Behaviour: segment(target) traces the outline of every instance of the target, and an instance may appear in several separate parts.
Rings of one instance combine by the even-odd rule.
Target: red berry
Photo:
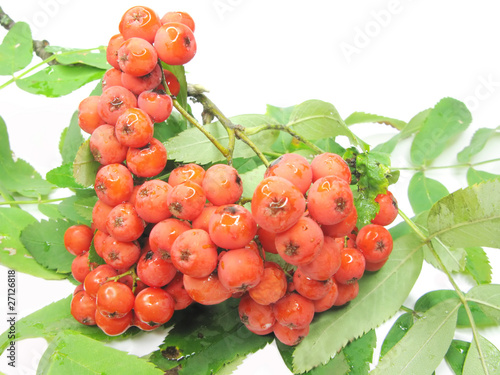
[[[151,8],[143,6],[134,6],[126,11],[121,18],[119,25],[119,30],[126,40],[127,39],[134,37],[142,38],[153,44],[155,35],[161,24],[159,16]]]
[[[184,274],[183,281],[185,289],[191,298],[198,303],[205,305],[213,305],[218,304],[230,298],[233,293],[222,285],[216,273],[214,273],[202,278],[195,278]]]
[[[187,222],[179,220],[175,218],[168,218],[154,225],[149,236],[149,243],[151,250],[160,252],[163,257],[170,258],[170,254],[172,246],[176,239],[183,233],[191,229],[191,228]]]
[[[241,297],[238,309],[240,319],[247,328],[260,332],[268,330],[274,326],[276,320],[274,316],[273,310],[270,305],[263,305],[256,303],[247,293]]]
[[[398,206],[397,201],[394,196],[390,191],[387,191],[386,194],[380,194],[375,198],[375,202],[379,203],[379,210],[371,223],[385,226],[389,225],[395,220],[398,215]]]
[[[75,293],[72,298],[70,308],[70,312],[73,317],[79,322],[85,325],[95,325],[96,305],[96,299],[84,290]]]
[[[317,280],[327,280],[336,273],[340,266],[341,262],[341,252],[343,245],[337,242],[334,238],[325,235],[323,245],[315,259],[308,263],[299,266],[302,273],[308,277]]]
[[[145,226],[144,220],[138,215],[134,207],[131,203],[122,203],[115,206],[108,215],[106,226],[108,233],[116,239],[116,240],[124,242],[129,242],[137,240],[143,233]]]
[[[173,187],[169,194],[167,199],[170,212],[177,218],[185,220],[193,220],[201,214],[205,205],[206,197],[202,187],[196,183],[189,180],[183,183]]]
[[[154,131],[154,124],[147,113],[138,108],[127,108],[117,119],[115,129],[116,137],[121,144],[128,147],[137,148],[144,147],[152,140]]]
[[[150,250],[143,253],[137,263],[136,271],[140,280],[148,286],[157,287],[162,287],[170,283],[177,273],[177,270],[171,262],[169,258],[162,256],[161,252],[155,252]]]
[[[310,329],[309,325],[302,328],[293,328],[276,323],[273,330],[274,334],[279,341],[284,344],[290,346],[294,346],[299,344],[308,334]]]
[[[97,173],[94,188],[99,199],[100,200],[107,205],[113,207],[121,203],[128,201],[132,194],[134,187],[133,177],[129,170],[123,164],[110,164],[102,167]]]
[[[103,165],[118,163],[122,163],[126,157],[128,148],[120,143],[116,137],[115,132],[115,126],[104,124],[95,129],[90,138],[89,144],[91,153],[96,161]]]
[[[97,308],[96,313],[96,323],[99,328],[108,336],[116,336],[122,334],[132,325],[133,313],[132,311],[121,317],[110,317],[104,314]]]
[[[148,144],[140,148],[129,148],[126,156],[127,166],[133,174],[139,177],[154,177],[163,171],[167,163],[167,151],[162,143],[157,138],[152,138]]]
[[[64,235],[63,239],[66,250],[73,255],[79,255],[89,250],[92,241],[93,235],[93,231],[89,226],[82,224],[74,225],[67,228]]]
[[[351,184],[351,173],[348,165],[344,159],[341,156],[334,153],[323,153],[315,157],[311,163],[311,167],[313,176],[313,183],[320,178],[328,176],[334,176],[344,180],[347,184]]]
[[[265,172],[264,177],[279,176],[288,180],[292,183],[305,195],[312,182],[312,170],[309,163],[306,158],[298,154],[288,153],[282,155],[277,159],[272,162]]]
[[[188,180],[189,180],[198,184],[201,186],[203,182],[203,179],[205,174],[205,170],[200,166],[193,163],[182,165],[177,167],[172,170],[168,179],[168,183],[172,186],[178,185]]]
[[[78,123],[81,129],[87,133],[92,134],[95,129],[101,125],[105,124],[107,122],[99,116],[98,108],[98,104],[100,100],[100,96],[88,96],[81,101],[78,108]]]
[[[155,123],[163,122],[168,119],[172,111],[173,105],[172,98],[164,93],[153,91],[146,91],[142,90],[138,97],[138,107],[149,115]]]
[[[119,69],[118,58],[118,50],[124,41],[123,35],[119,33],[112,36],[109,40],[106,50],[106,57],[107,61],[113,68],[118,69]]]
[[[193,303],[194,301],[189,295],[184,286],[183,278],[183,274],[181,272],[177,272],[173,280],[168,283],[163,289],[169,293],[173,298],[175,303],[174,308],[176,310],[180,310],[184,309]]]
[[[243,247],[249,243],[255,237],[257,230],[257,225],[251,213],[245,207],[235,204],[230,204],[218,207],[209,219],[209,233],[212,240],[217,246],[226,249],[235,249]]]
[[[174,22],[170,22],[161,26],[156,33],[154,41],[154,45],[160,59],[167,64],[172,65],[183,65],[189,62],[193,58],[196,53],[197,47],[195,38],[192,30],[187,26],[181,23]]]
[[[131,311],[134,305],[135,296],[130,288],[126,285],[120,282],[110,281],[112,282],[107,282],[101,285],[97,293],[97,306],[101,314],[105,315],[111,318],[118,318],[124,316]]]
[[[169,321],[173,315],[174,311],[174,301],[171,295],[162,288],[148,287],[137,294],[135,299],[134,310],[138,319],[150,325],[150,326],[163,324]]]
[[[293,277],[293,281],[295,289],[298,293],[307,298],[311,300],[317,300],[325,297],[331,288],[333,280],[332,278],[322,281],[312,279],[303,274],[299,267],[295,272]]]
[[[285,273],[281,267],[277,263],[271,262],[264,262],[264,270],[259,283],[248,291],[249,294],[252,299],[259,304],[264,305],[269,305],[276,302],[286,294],[287,290],[287,281]]]
[[[171,213],[168,209],[168,205],[167,198],[169,193],[172,188],[168,183],[158,179],[154,179],[145,182],[140,186],[135,195],[135,202],[134,206],[139,216],[147,222],[150,223],[157,223],[170,217]]]
[[[135,95],[127,89],[121,86],[111,86],[102,93],[97,104],[97,111],[99,116],[109,125],[115,125],[119,116],[123,114],[128,109],[137,107],[137,100]]]
[[[180,11],[170,11],[172,12],[167,12],[161,19],[161,24],[164,24],[170,22],[175,22],[182,23],[189,27],[194,33],[195,29],[195,25],[194,21],[190,15],[188,13]]]
[[[298,329],[307,327],[311,322],[314,316],[314,305],[312,301],[297,293],[293,292],[287,294],[273,305],[273,309],[277,322],[290,328]]]
[[[119,241],[110,236],[103,242],[102,257],[107,264],[118,270],[126,270],[133,266],[139,259],[141,252],[139,245],[135,242],[125,242]]]
[[[356,238],[356,246],[362,253],[367,261],[374,263],[382,262],[388,258],[392,251],[393,247],[393,240],[389,231],[383,226],[375,224],[368,224],[360,229]]]
[[[101,285],[107,282],[108,278],[117,276],[118,274],[116,270],[112,267],[106,264],[104,265],[99,265],[94,269],[86,276],[83,284],[85,290],[90,296],[95,298],[99,289]]]
[[[341,284],[347,284],[352,283],[358,280],[363,276],[365,268],[365,259],[362,253],[358,249],[354,248],[344,248],[341,252],[341,263],[340,267],[334,276],[336,281]]]
[[[243,292],[252,288],[258,285],[264,272],[263,259],[252,250],[245,248],[241,248],[225,252],[220,258],[217,270],[219,279],[223,286],[234,293],[239,292]]]
[[[222,164],[216,164],[207,169],[203,177],[202,186],[208,200],[213,204],[217,206],[228,204],[233,204],[239,200],[243,191],[242,181],[236,169],[228,165]]]

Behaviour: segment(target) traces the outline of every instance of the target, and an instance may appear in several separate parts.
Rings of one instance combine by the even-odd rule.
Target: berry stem
[[[9,205],[30,204],[39,204],[55,202],[61,201],[65,199],[67,198],[57,198],[49,199],[41,200],[43,199],[33,200],[24,200],[26,201],[20,200],[14,200],[11,196],[7,196],[11,198],[8,200],[2,201],[1,200],[0,205]],[[6,199],[6,197],[2,191],[1,195]]]

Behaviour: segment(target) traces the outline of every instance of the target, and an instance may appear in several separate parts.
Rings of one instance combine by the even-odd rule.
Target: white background
[[[1,2],[2,9],[15,20],[28,22],[32,26],[35,39],[47,39],[54,46],[89,48],[107,44],[110,37],[118,32],[119,18],[129,7],[136,5],[150,6],[161,14],[173,10],[188,11],[196,21],[197,56],[186,65],[189,82],[202,84],[209,89],[211,99],[228,115],[265,112],[265,105],[288,106],[313,98],[332,102],[344,118],[356,110],[407,120],[422,110],[434,106],[441,98],[449,96],[464,101],[472,112],[473,124],[465,134],[457,138],[451,150],[436,161],[435,165],[456,164],[456,155],[468,142],[475,128],[500,126],[500,27],[497,1],[408,0],[334,1],[193,0],[189,1],[102,1],[24,0]],[[52,99],[26,94],[12,85],[0,91],[0,114],[7,123],[11,146],[17,156],[29,162],[43,175],[61,163],[57,147],[60,135],[80,101],[89,94],[94,83],[62,98]],[[26,316],[51,302],[67,296],[74,288],[69,282],[51,282],[18,274],[18,317]],[[273,344],[246,359],[236,374],[289,374]],[[8,374],[34,374],[37,362],[46,345],[43,339],[21,341],[17,347],[17,367],[14,371],[6,365],[5,353],[0,360],[0,370]],[[443,275],[425,264],[422,274],[405,305],[411,306],[420,295],[432,289],[452,288]],[[162,331],[112,345],[141,356],[151,351],[163,340]],[[377,144],[393,134],[392,129],[382,125],[366,124],[352,129],[370,144]],[[450,191],[466,186],[465,169],[441,170],[428,175],[445,183]],[[402,173],[400,181],[392,189],[404,211],[412,215],[406,191],[411,173]],[[403,143],[398,148],[392,166],[403,167],[408,165],[408,143]],[[498,283],[500,271],[498,250],[488,250],[494,270],[494,282]],[[477,161],[499,157],[499,151],[491,147],[473,160]],[[487,330],[481,332],[500,348],[499,332]],[[378,329],[380,343],[394,319]],[[489,164],[481,169],[499,173],[499,164]],[[468,278],[456,277],[465,291],[470,286]],[[438,368],[437,374],[449,374],[446,364]],[[7,329],[6,319],[0,317],[0,331]],[[6,285],[0,287],[3,304],[6,300]],[[6,268],[0,267],[0,280],[6,280]],[[470,338],[469,332],[460,330],[458,338]],[[0,84],[9,79],[2,77]],[[6,32],[0,30],[2,39]]]

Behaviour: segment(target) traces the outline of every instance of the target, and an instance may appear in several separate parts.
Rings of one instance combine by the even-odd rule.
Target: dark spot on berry
[[[339,212],[344,212],[345,208],[346,210],[347,203],[343,197],[339,197],[335,199],[335,210]]]
[[[182,251],[181,249],[180,260],[183,261],[188,261],[190,257],[191,253],[190,253],[189,249],[183,249]]]
[[[167,348],[161,351],[162,356],[167,359],[178,359],[181,357],[181,353],[177,347],[173,346],[168,346]]]
[[[248,316],[246,314],[242,314],[244,315],[240,316],[240,319],[243,324],[248,324],[249,320]]]
[[[124,225],[124,221],[123,217],[116,217],[114,221],[114,225],[115,229],[117,227],[122,227]]]
[[[135,130],[132,126],[133,125],[127,124],[125,124],[122,130],[122,133],[124,133],[128,135],[131,134],[133,134]]]
[[[297,255],[300,245],[297,244],[291,241],[290,242],[286,244],[285,250],[284,253],[288,256],[293,256]]]
[[[174,202],[169,205],[169,210],[173,215],[177,216],[182,213],[183,209],[183,207],[181,203],[179,202]]]
[[[184,44],[186,47],[190,47],[191,43],[191,39],[190,38],[186,36],[184,39]]]
[[[146,253],[145,258],[145,260],[148,261],[152,259],[154,254],[155,253],[151,250],[150,250]]]
[[[122,105],[124,104],[123,100],[119,97],[114,97],[109,103],[111,107],[110,110],[112,111],[119,110]]]
[[[238,207],[233,205],[227,205],[229,206],[225,206],[222,211],[226,213],[235,214],[238,212]]]
[[[120,258],[120,253],[115,250],[113,250],[109,253],[108,258],[109,259],[113,261],[116,260]]]
[[[100,192],[105,193],[106,191],[106,186],[104,182],[98,182],[98,184],[96,186],[96,190],[98,190]]]
[[[237,174],[236,173],[235,181],[237,184],[241,186],[242,185],[242,181],[239,175]]]
[[[93,322],[91,318],[90,317],[86,317],[82,319],[82,324],[85,324],[86,325]]]
[[[377,241],[376,246],[376,251],[384,251],[385,247],[385,243],[382,241]]]
[[[395,199],[392,199],[392,204],[397,211],[398,209],[398,205]]]
[[[286,197],[282,197],[278,198],[274,196],[268,206],[269,215],[272,216],[276,215],[285,209],[288,203],[288,198]]]
[[[147,197],[149,195],[149,191],[147,187],[144,188],[139,190],[139,196],[142,197]]]
[[[148,144],[144,146],[139,148],[139,150],[146,150],[150,148],[151,146],[151,145],[149,142]]]

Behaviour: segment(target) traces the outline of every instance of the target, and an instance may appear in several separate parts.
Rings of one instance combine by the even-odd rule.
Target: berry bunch
[[[296,346],[308,333],[310,324],[315,314],[346,303],[357,296],[358,281],[366,271],[376,271],[384,265],[392,250],[392,238],[386,228],[397,216],[397,203],[390,192],[378,196],[379,212],[370,224],[357,229],[357,215],[351,185],[351,170],[341,156],[331,153],[320,154],[310,162],[303,156],[291,153],[282,155],[269,166],[253,194],[249,211],[240,201],[243,191],[242,182],[237,170],[230,165],[216,164],[206,169],[196,164],[181,165],[170,171],[168,182],[155,177],[166,168],[167,152],[163,144],[154,138],[154,124],[167,119],[172,110],[172,99],[179,91],[178,81],[161,64],[180,65],[189,62],[196,52],[193,20],[187,13],[171,12],[160,18],[148,7],[133,7],[124,14],[119,25],[119,33],[110,39],[107,51],[108,62],[113,66],[103,78],[103,95],[83,99],[79,108],[79,122],[82,130],[90,134],[90,149],[96,161],[102,164],[96,176],[94,187],[98,199],[92,211],[92,227],[80,224],[69,227],[64,236],[65,247],[74,256],[72,274],[80,284],[75,290],[70,313],[82,324],[99,326],[107,335],[119,335],[134,325],[143,330],[152,330],[169,321],[175,311],[184,309],[194,302],[206,305],[218,304],[230,298],[240,298],[239,315],[242,322],[250,331],[260,335],[272,333],[284,344]],[[104,261],[99,265],[90,261],[91,250]]]

